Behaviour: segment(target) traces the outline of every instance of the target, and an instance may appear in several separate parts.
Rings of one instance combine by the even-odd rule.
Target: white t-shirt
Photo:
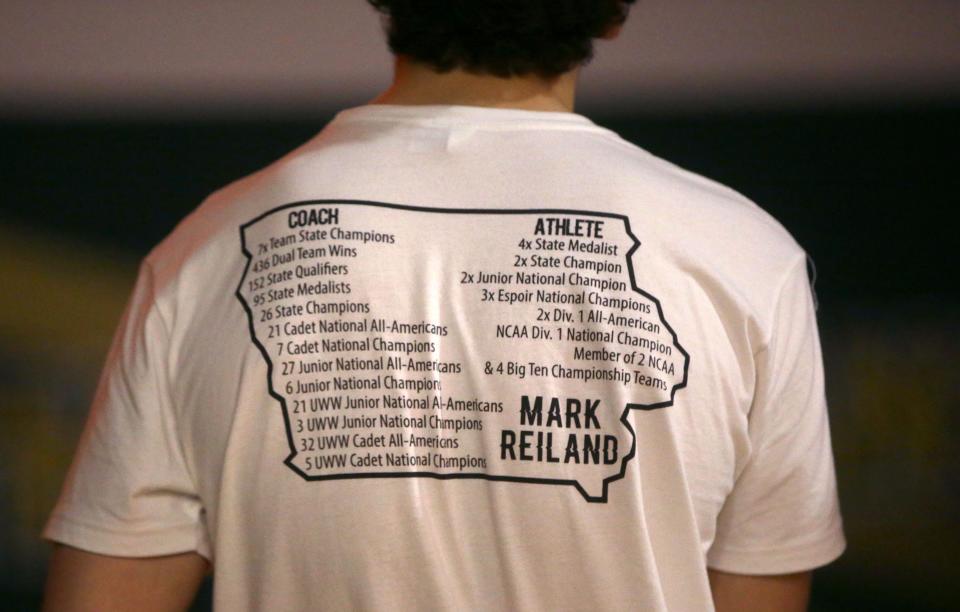
[[[44,536],[103,555],[147,556],[196,551],[214,562],[215,607],[224,610],[366,609],[371,610],[711,610],[707,567],[749,575],[804,571],[833,561],[845,548],[837,499],[819,342],[804,253],[777,222],[738,193],[664,162],[578,114],[474,107],[368,105],[343,111],[315,138],[273,165],[212,195],[145,259],[125,317],[119,327],[74,464]]]

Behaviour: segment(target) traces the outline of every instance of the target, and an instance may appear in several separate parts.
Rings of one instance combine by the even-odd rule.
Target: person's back
[[[774,220],[736,193],[661,161],[573,111],[454,104],[440,94],[432,104],[412,103],[398,87],[376,103],[343,111],[314,139],[276,164],[213,195],[147,258],[98,395],[99,400],[65,493],[45,535],[95,554],[142,557],[195,551],[215,567],[215,603],[219,609],[593,609],[702,610],[712,608],[707,568],[740,574],[792,574],[828,563],[843,550],[816,332],[803,252]]]

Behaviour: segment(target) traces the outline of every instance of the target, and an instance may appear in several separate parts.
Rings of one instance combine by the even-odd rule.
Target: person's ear
[[[612,40],[616,38],[620,33],[622,29],[623,25],[622,23],[611,25],[600,37],[601,39],[608,40]]]

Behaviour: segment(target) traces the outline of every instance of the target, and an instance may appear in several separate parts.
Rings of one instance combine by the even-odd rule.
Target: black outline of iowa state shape
[[[470,478],[483,480],[574,486],[588,502],[607,503],[609,484],[625,477],[627,464],[636,454],[636,433],[627,420],[629,410],[653,410],[672,406],[677,391],[687,385],[690,356],[680,343],[675,331],[666,320],[659,300],[637,286],[631,257],[641,244],[631,230],[629,218],[624,215],[599,211],[587,211],[568,209],[481,209],[429,207],[347,199],[319,199],[293,202],[270,209],[239,227],[242,252],[248,260],[235,293],[247,314],[250,336],[266,361],[268,369],[267,381],[269,394],[281,403],[290,453],[284,460],[285,464],[307,481],[316,481],[361,478],[396,478],[427,477],[441,480]],[[632,441],[630,451],[622,458],[620,471],[604,479],[601,496],[590,495],[578,480],[547,479],[470,473],[447,474],[415,471],[342,474],[320,476],[306,474],[291,462],[297,455],[286,400],[274,390],[272,382],[273,364],[267,351],[256,337],[253,312],[241,294],[253,257],[246,245],[245,230],[265,218],[288,208],[329,204],[369,206],[429,213],[463,214],[528,215],[533,214],[589,216],[622,220],[627,235],[633,242],[633,247],[625,254],[632,289],[655,304],[660,321],[670,333],[674,345],[684,357],[683,379],[670,390],[670,400],[651,404],[626,404],[619,421],[629,430]]]

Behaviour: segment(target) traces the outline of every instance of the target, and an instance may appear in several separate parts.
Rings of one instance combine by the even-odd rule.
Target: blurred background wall
[[[763,206],[789,228],[818,264],[819,315],[826,360],[834,446],[849,547],[842,560],[816,573],[813,610],[940,610],[960,608],[955,552],[960,546],[960,406],[956,224],[950,221],[960,193],[956,140],[960,137],[960,4],[954,0],[640,0],[618,41],[598,45],[596,58],[583,74],[577,110],[660,156],[736,188]],[[268,163],[316,133],[338,108],[365,103],[389,83],[391,66],[376,14],[361,0],[211,1],[3,0],[0,8],[0,352],[0,608],[33,609],[39,601],[47,547],[37,536],[64,477],[109,340],[141,257],[211,191]],[[208,606],[208,590],[196,607]]]

